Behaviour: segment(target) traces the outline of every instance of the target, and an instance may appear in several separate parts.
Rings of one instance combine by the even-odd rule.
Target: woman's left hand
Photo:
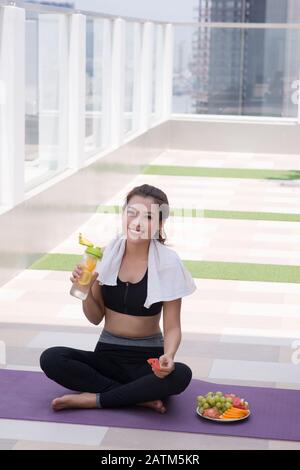
[[[172,372],[175,368],[175,366],[174,361],[172,357],[166,354],[165,354],[159,357],[160,370],[159,368],[159,370],[153,367],[152,368],[153,371],[156,376],[160,378],[164,378]]]

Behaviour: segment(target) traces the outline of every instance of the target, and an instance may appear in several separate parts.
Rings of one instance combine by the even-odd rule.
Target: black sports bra
[[[112,310],[129,315],[136,316],[151,316],[160,313],[162,308],[163,302],[159,302],[153,303],[149,308],[143,307],[147,296],[147,288],[148,268],[143,278],[138,283],[134,283],[121,281],[118,276],[116,286],[102,285],[102,292],[104,305]]]

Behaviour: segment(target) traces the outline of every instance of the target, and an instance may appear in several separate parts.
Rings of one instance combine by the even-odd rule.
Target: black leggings
[[[135,346],[118,345],[98,342],[94,351],[86,351],[65,347],[52,347],[43,352],[40,359],[41,368],[50,379],[67,388],[76,391],[83,392],[100,393],[101,407],[106,408],[135,405],[142,402],[165,398],[169,396],[179,394],[185,390],[192,378],[192,371],[187,365],[175,361],[175,368],[169,375],[162,379],[157,377],[153,372],[150,365],[146,362],[148,358],[161,356],[164,352],[163,347]]]

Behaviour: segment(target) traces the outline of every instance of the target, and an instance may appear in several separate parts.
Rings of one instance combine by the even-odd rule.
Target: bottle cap
[[[100,247],[89,246],[85,251],[87,253],[96,256],[98,258],[102,258],[103,252],[102,253],[102,248]]]
[[[79,243],[88,247],[93,247],[94,245],[94,244],[85,238],[82,234],[83,233],[79,233]]]

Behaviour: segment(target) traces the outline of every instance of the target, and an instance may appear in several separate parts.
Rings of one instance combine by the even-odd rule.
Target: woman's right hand
[[[70,278],[71,282],[74,283],[78,282],[82,274],[83,270],[80,264],[77,264],[72,272],[72,276]],[[92,276],[91,280],[88,286],[90,289],[98,276],[98,272],[94,272]]]

